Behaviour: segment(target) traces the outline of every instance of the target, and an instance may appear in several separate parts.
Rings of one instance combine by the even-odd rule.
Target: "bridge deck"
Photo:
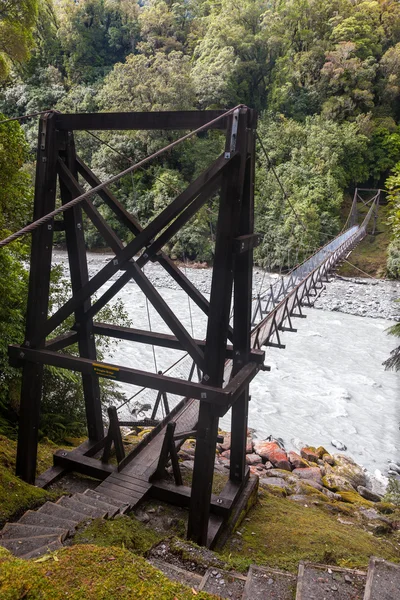
[[[134,507],[147,496],[151,488],[150,480],[157,468],[161,450],[166,430],[167,420],[166,418],[163,425],[158,433],[148,443],[145,438],[135,451],[133,459],[124,466],[120,472],[113,473],[96,488],[99,492],[127,503]],[[179,409],[173,418],[176,423],[175,434],[193,430],[196,426],[198,418],[199,408],[199,401],[191,399]],[[176,442],[177,445],[183,442]]]

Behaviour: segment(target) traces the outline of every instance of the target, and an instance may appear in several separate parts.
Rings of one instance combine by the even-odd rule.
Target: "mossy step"
[[[241,600],[242,598],[246,581],[246,577],[236,573],[226,571],[216,568],[209,568],[203,577],[198,589],[201,591],[207,592],[215,595],[221,598],[233,600]]]
[[[34,525],[29,525],[17,523],[7,523],[0,533],[0,540],[7,540],[33,537],[50,535],[59,535],[62,542],[68,535],[70,530],[60,528],[46,527]]]
[[[76,524],[77,524],[88,519],[88,516],[82,512],[79,512],[52,502],[46,502],[37,512],[42,514],[46,514],[60,518],[64,518],[74,522]]]
[[[50,552],[53,552],[63,547],[63,545],[60,541],[56,540],[56,541],[50,543],[39,547],[21,556],[20,558],[25,559],[30,559],[37,558],[41,556]]]
[[[44,546],[46,547],[53,542],[58,542],[61,546],[61,541],[60,536],[56,535],[48,535],[38,536],[30,538],[15,539],[9,540],[0,540],[0,545],[8,550],[18,557],[21,557],[35,550]]]
[[[389,562],[379,558],[371,557],[369,564],[364,600],[383,600],[387,599],[394,600],[400,599],[400,565]]]
[[[197,590],[202,580],[202,576],[196,573],[191,572],[177,566],[158,559],[150,559],[149,562],[156,568],[166,575],[171,581],[175,581],[191,587]]]
[[[112,518],[119,512],[119,508],[111,505],[99,499],[94,498],[83,494],[84,493],[77,493],[73,495],[73,499],[79,501],[79,502],[96,509],[103,510],[107,511],[108,518]]]
[[[18,522],[19,524],[39,526],[49,527],[66,528],[71,532],[75,530],[77,524],[76,521],[59,517],[53,516],[49,514],[29,510],[20,518]]]
[[[365,572],[360,571],[304,562],[299,564],[296,594],[296,600],[338,600],[354,600],[363,598],[367,575]]]
[[[107,516],[107,511],[87,505],[74,499],[73,497],[64,496],[55,503],[58,505],[84,514],[88,517],[95,518],[103,518]]]
[[[292,600],[296,589],[296,576],[285,572],[273,569],[251,565],[247,575],[247,579],[243,593],[242,600],[270,600],[274,599],[285,600]]]
[[[129,509],[129,504],[123,504],[122,506],[117,503],[117,501],[108,496],[106,496],[93,489],[88,489],[84,492],[84,496],[88,496],[88,497],[97,499],[119,510],[120,513],[123,514]]]

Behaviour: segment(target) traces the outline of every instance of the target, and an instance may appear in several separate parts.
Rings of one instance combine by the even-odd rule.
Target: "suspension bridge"
[[[46,487],[71,470],[100,479],[96,497],[133,508],[148,496],[189,507],[188,539],[213,548],[227,525],[238,516],[258,482],[246,465],[247,418],[250,382],[264,366],[265,346],[283,347],[282,332],[295,332],[294,319],[304,317],[303,307],[313,303],[330,275],[364,237],[379,203],[379,191],[363,202],[369,210],[361,224],[357,224],[357,192],[345,227],[339,235],[254,298],[252,294],[253,250],[260,241],[254,230],[254,182],[257,114],[242,104],[228,111],[80,114],[47,113],[40,115],[33,222],[0,242],[1,249],[27,233],[32,235],[28,305],[24,343],[9,346],[10,363],[23,369],[16,473],[25,481]],[[226,137],[224,152],[145,227],[115,198],[109,186],[190,138],[210,129],[223,130]],[[56,451],[52,468],[35,479],[43,369],[45,365],[81,372],[89,440],[70,452]],[[74,132],[82,130],[186,130],[183,136],[102,183],[75,151]],[[209,301],[162,249],[217,191],[219,198],[211,292]],[[166,371],[152,372],[98,361],[95,340],[99,335],[182,351],[182,357]],[[132,279],[169,328],[170,334],[97,322],[95,316]],[[157,262],[204,314],[208,324],[205,340],[193,338],[145,274],[144,267],[150,261]],[[108,408],[109,427],[105,433],[98,378],[102,377],[141,387],[134,400],[151,406],[151,417],[127,421],[120,419],[116,407]],[[49,292],[54,230],[65,234],[73,296],[49,316]],[[220,495],[211,494],[219,418],[231,410],[231,450],[229,480]],[[82,211],[86,214],[115,255],[93,277],[89,278]],[[183,486],[177,452],[185,440],[196,438],[192,487]],[[125,246],[92,201],[99,197],[134,238]],[[133,450],[125,455],[120,426],[152,426],[151,430]],[[79,357],[62,351],[77,343]],[[165,480],[165,470],[170,461],[174,480]],[[112,444],[119,464],[109,463]],[[113,278],[112,283],[94,300],[94,294]],[[62,205],[56,208],[57,181]],[[158,420],[159,407],[163,407],[165,416]],[[73,327],[64,323],[73,315]]]

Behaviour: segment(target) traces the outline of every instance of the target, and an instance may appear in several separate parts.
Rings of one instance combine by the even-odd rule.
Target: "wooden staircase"
[[[89,489],[82,493],[76,493],[70,496],[63,496],[56,502],[47,502],[37,511],[28,510],[16,523],[7,523],[0,533],[0,545],[19,557],[26,559],[38,557],[45,553],[59,549],[68,538],[74,535],[77,525],[82,522],[86,522],[96,518],[112,518],[119,514],[123,514],[132,507],[130,502]]]

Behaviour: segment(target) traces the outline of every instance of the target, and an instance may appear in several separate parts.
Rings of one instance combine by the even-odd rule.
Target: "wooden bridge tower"
[[[89,441],[63,458],[63,469],[78,471],[105,479],[112,469],[95,458],[106,443],[99,389],[99,376],[182,396],[182,403],[196,402],[197,418],[190,434],[196,437],[194,471],[189,503],[188,537],[200,544],[210,544],[209,521],[219,417],[232,408],[230,477],[218,510],[227,520],[248,479],[249,471],[245,464],[249,383],[263,365],[263,352],[250,349],[253,248],[258,242],[253,230],[253,206],[256,112],[242,105],[229,111],[80,114],[49,113],[40,119],[35,192],[34,220],[55,210],[58,178],[62,205],[68,205],[60,218],[50,220],[33,232],[25,342],[20,346],[9,346],[10,362],[23,368],[17,462],[17,474],[27,482],[35,482],[36,461],[44,364],[81,372]],[[108,187],[104,185],[76,154],[74,140],[75,130],[192,130],[194,134],[212,128],[226,130],[226,142],[223,154],[145,227],[118,202]],[[210,301],[201,294],[163,251],[163,247],[218,190],[219,207]],[[183,350],[189,354],[203,375],[199,383],[97,361],[95,335],[103,335]],[[95,322],[95,315],[132,278],[171,330],[171,335]],[[142,271],[148,260],[157,261],[202,310],[207,318],[206,340],[194,340]],[[54,230],[65,232],[73,296],[54,314],[48,316],[53,237]],[[89,279],[86,255],[82,209],[86,213],[115,255],[96,275]],[[125,247],[91,201],[95,193],[105,202],[124,226],[135,235]],[[179,404],[154,433],[165,437],[168,423],[179,415]],[[57,329],[72,314],[74,319],[73,328],[57,336]],[[94,302],[93,295],[115,274],[117,280]],[[187,496],[177,484],[173,493],[174,501],[188,504]],[[63,349],[77,342],[80,356],[63,353]],[[119,472],[138,455],[126,456],[118,468]],[[85,194],[80,180],[91,186],[93,195]],[[227,376],[225,366],[228,359],[232,360],[232,372]],[[55,455],[56,474],[46,480],[61,473]],[[233,325],[229,321],[233,307]]]

